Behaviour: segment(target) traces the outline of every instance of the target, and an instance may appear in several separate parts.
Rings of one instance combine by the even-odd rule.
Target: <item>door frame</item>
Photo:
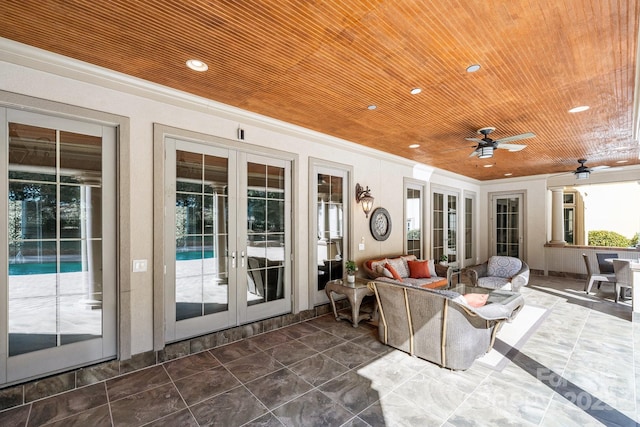
[[[345,189],[346,199],[344,203],[344,216],[347,229],[343,236],[344,242],[342,250],[342,260],[353,259],[351,244],[354,234],[353,225],[353,205],[355,202],[355,185],[353,182],[353,166],[310,157],[309,160],[309,170],[308,183],[310,189],[308,203],[309,208],[308,255],[307,261],[309,266],[314,266],[314,268],[308,268],[308,282],[309,302],[308,306],[312,307],[330,302],[324,291],[317,291],[317,284],[318,272],[317,267],[318,247],[317,242],[318,238],[317,234],[318,218],[316,207],[317,207],[317,176],[320,170],[332,170],[345,174]]]
[[[515,191],[494,192],[488,193],[489,226],[488,247],[488,252],[489,256],[496,255],[497,251],[496,244],[496,238],[497,224],[495,216],[496,216],[496,200],[504,198],[515,197],[520,200],[519,207],[519,257],[521,259],[525,259],[526,255],[526,220],[525,215],[527,211],[526,207],[527,195],[526,190],[513,190]]]
[[[25,370],[8,359],[7,342],[3,339],[4,345],[0,345],[0,352],[6,356],[0,362],[0,382],[3,386],[52,374],[70,369],[118,358],[122,360],[131,357],[131,331],[123,326],[130,324],[130,312],[123,312],[122,307],[130,305],[129,294],[123,292],[123,282],[128,283],[128,269],[121,269],[120,265],[129,265],[124,259],[128,252],[121,249],[129,244],[128,234],[129,222],[123,220],[130,210],[129,199],[129,180],[127,174],[122,174],[123,168],[128,170],[129,132],[128,119],[114,115],[7,92],[0,91],[1,122],[7,126],[9,119],[8,110],[13,110],[30,124],[75,132],[90,132],[91,128],[99,129],[104,143],[111,145],[108,156],[102,161],[110,163],[103,171],[103,179],[111,181],[112,194],[103,199],[103,207],[111,212],[102,223],[103,237],[110,234],[114,237],[103,241],[103,257],[111,255],[108,263],[103,265],[103,270],[111,279],[112,290],[103,294],[103,309],[102,334],[99,342],[95,340],[84,341],[63,345],[69,354],[61,350],[47,356],[47,362],[43,364],[39,358],[46,349],[14,356],[17,364],[19,359],[38,368]],[[8,256],[7,247],[3,242],[0,249],[0,257],[6,260]],[[1,161],[0,173],[8,178],[8,166]],[[3,319],[8,319],[8,307],[3,304],[0,313]],[[1,198],[0,209],[7,211],[6,197]],[[7,265],[3,263],[0,274],[8,277]],[[6,337],[9,332],[5,321],[2,334]],[[5,146],[7,133],[3,132],[0,136]],[[91,360],[86,360],[87,355],[93,355]],[[103,230],[109,226],[108,234]],[[6,372],[11,368],[11,376]]]

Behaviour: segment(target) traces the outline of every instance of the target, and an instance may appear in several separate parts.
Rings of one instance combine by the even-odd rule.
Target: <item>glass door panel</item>
[[[505,256],[522,257],[522,249],[521,245],[523,228],[522,227],[522,195],[507,195],[505,196],[499,196],[494,198],[493,207],[495,222],[495,228],[493,231],[495,245],[493,249],[495,255]]]
[[[238,323],[244,323],[291,312],[291,266],[289,258],[291,241],[291,196],[290,161],[245,153],[238,153],[238,169],[242,177],[238,191],[240,195],[238,202],[238,229],[243,231],[237,235],[240,259],[240,263],[235,272],[237,279]]]
[[[227,254],[227,226],[225,213],[227,202],[226,190],[228,173],[227,159],[178,150],[176,154],[176,250],[175,263],[176,285],[176,321],[228,310],[228,296],[226,264],[222,262],[227,258],[217,256],[218,253]]]
[[[440,193],[434,193],[433,197],[432,216],[433,214],[432,227],[433,238],[432,243],[432,256],[436,262],[442,259],[443,255],[446,255],[445,244],[445,223],[444,218],[445,214],[444,207],[444,195]]]
[[[210,330],[208,317],[218,314],[224,327],[234,315],[229,312],[230,297],[228,261],[229,247],[228,216],[229,208],[229,161],[224,149],[219,154],[207,149],[195,153],[187,143],[174,142],[176,146],[175,153],[175,188],[173,218],[173,233],[175,237],[173,260],[174,287],[170,303],[174,305],[167,313],[175,313],[169,323],[176,326],[168,328],[168,338],[173,340],[203,333]]]
[[[474,232],[474,220],[475,222],[474,213],[474,197],[465,196],[464,227],[465,236],[464,245],[464,260],[469,262],[473,262],[474,256],[474,246],[473,242]]]
[[[284,298],[285,238],[285,169],[268,165],[253,163],[247,163],[249,185],[247,189],[247,255],[248,259],[247,272],[247,305],[260,304]]]
[[[453,263],[458,261],[458,255],[457,251],[458,245],[458,235],[457,231],[458,223],[458,212],[457,208],[458,196],[452,193],[434,191],[433,195],[432,216],[432,228],[433,232],[432,251],[433,258],[437,261],[442,260],[445,255],[448,263]]]
[[[347,198],[344,172],[328,170],[316,174],[317,183],[316,188],[317,243],[316,247],[317,255],[317,278],[316,289],[317,293],[316,302],[318,303],[326,300],[324,289],[328,281],[343,278],[343,253],[345,245],[345,213],[344,202]]]
[[[405,253],[411,255],[415,255],[418,259],[422,259],[422,235],[421,231],[422,227],[422,187],[405,187],[405,210],[406,232],[406,248]]]
[[[7,245],[8,251],[7,288],[7,359],[8,381],[18,379],[115,356],[115,238],[115,167],[115,130],[97,125],[47,118],[34,114],[20,112],[15,114],[16,122],[9,122],[7,182]],[[36,125],[45,121],[49,124],[59,124],[60,128],[46,128]],[[110,230],[108,239],[103,239],[104,227]]]
[[[449,195],[447,197],[447,217],[446,215],[447,223],[447,261],[450,263],[454,263],[458,261],[457,252],[458,240],[457,231],[457,196]]]

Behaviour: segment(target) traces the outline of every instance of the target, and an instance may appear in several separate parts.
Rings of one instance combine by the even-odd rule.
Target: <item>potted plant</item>
[[[448,258],[446,254],[442,254],[440,257],[440,261],[439,263],[446,266],[447,264]]]
[[[345,267],[347,274],[347,282],[350,283],[355,283],[355,273],[357,270],[357,266],[354,260],[349,260],[345,262]]]

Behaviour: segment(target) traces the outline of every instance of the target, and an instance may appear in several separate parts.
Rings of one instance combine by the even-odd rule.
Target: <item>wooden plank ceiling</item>
[[[10,0],[2,2],[0,36],[170,87],[481,180],[572,171],[580,158],[587,158],[587,166],[640,164],[638,142],[634,140],[634,100],[640,3],[636,0],[461,0],[439,1],[401,0],[155,1],[151,0],[71,1]],[[487,126],[498,128],[490,137],[496,139],[533,131],[537,137],[515,142],[528,145],[520,152],[497,149],[491,159],[470,156],[476,146],[464,138],[477,136],[476,130]],[[185,61],[194,57],[209,64],[206,72],[198,73],[185,68]],[[568,109],[587,104],[591,109],[571,115]],[[482,66],[475,74],[465,71],[473,63]],[[422,88],[421,94],[410,95],[412,88]]]

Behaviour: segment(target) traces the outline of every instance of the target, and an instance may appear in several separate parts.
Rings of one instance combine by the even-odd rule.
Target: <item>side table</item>
[[[325,287],[325,291],[331,303],[334,315],[337,321],[341,319],[350,320],[355,328],[358,326],[358,322],[365,319],[369,320],[373,318],[372,313],[360,313],[360,307],[364,297],[374,295],[374,293],[367,285],[371,281],[363,278],[356,278],[355,283],[351,284],[341,279],[329,281]],[[351,305],[351,315],[337,312],[335,302],[333,297],[333,293],[345,296]]]

